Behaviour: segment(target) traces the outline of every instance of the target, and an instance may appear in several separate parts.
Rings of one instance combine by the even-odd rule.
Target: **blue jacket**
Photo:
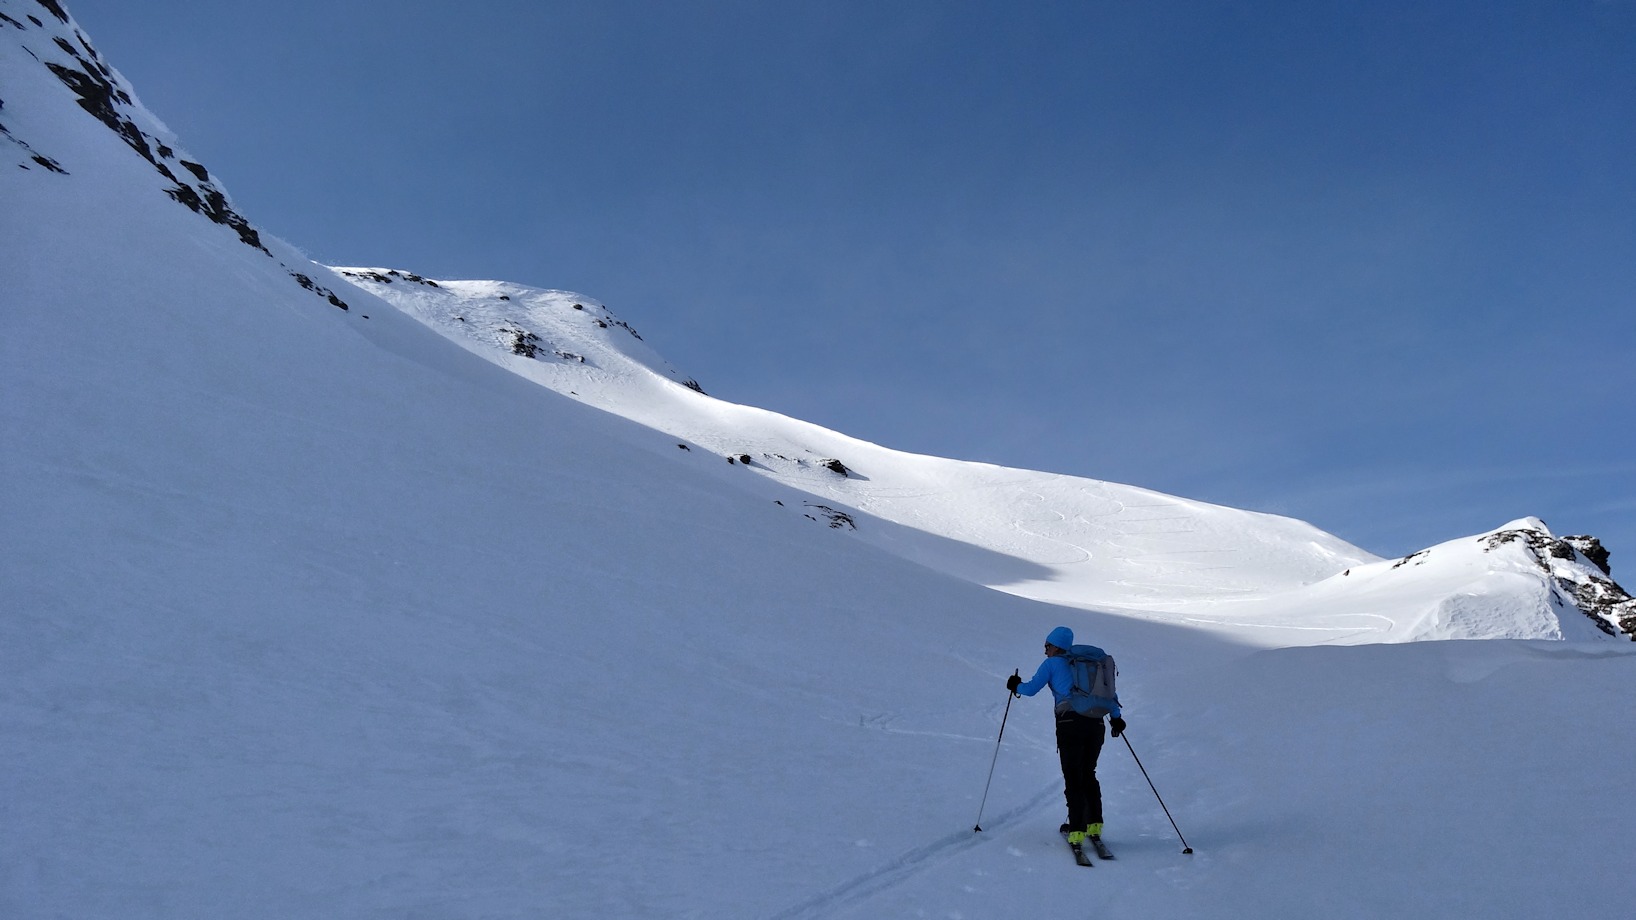
[[[1073,686],[1073,677],[1066,656],[1050,656],[1043,661],[1032,678],[1017,687],[1017,692],[1022,695],[1032,697],[1047,686],[1051,689],[1055,704],[1061,704],[1069,699]],[[1116,701],[1109,714],[1114,717],[1121,717],[1121,712]]]

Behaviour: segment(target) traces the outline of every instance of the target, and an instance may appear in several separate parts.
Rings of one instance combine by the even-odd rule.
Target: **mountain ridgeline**
[[[104,126],[152,168],[164,194],[179,205],[232,231],[243,244],[274,258],[257,229],[232,206],[226,193],[212,178],[206,167],[179,150],[175,140],[136,101],[122,77],[103,60],[61,5],[51,0],[37,0],[36,4],[48,19],[24,10],[28,3],[7,4],[8,10],[0,13],[0,29],[22,33],[16,46],[42,66],[70,92],[77,106]],[[8,141],[16,167],[24,169],[39,168],[64,177],[72,175],[73,157],[54,157],[31,142],[26,128],[16,131],[5,127],[3,101],[0,97],[0,140]],[[335,292],[316,283],[309,274],[284,266],[293,281],[344,311],[349,307]]]
[[[631,326],[594,298],[504,282],[442,280],[394,268],[324,268],[259,231],[231,202],[204,164],[188,156],[57,3],[8,0],[0,14],[13,62],[4,91],[32,93],[27,106],[0,102],[0,137],[15,167],[39,174],[41,182],[75,183],[99,161],[60,134],[73,110],[100,125],[163,196],[274,263],[295,284],[344,312],[355,302],[385,301],[470,351],[570,398],[661,431],[692,453],[697,446],[734,469],[736,485],[881,549],[961,578],[1034,599],[1155,618],[1242,620],[1251,609],[1274,645],[1315,627],[1331,642],[1406,641],[1421,638],[1572,637],[1588,623],[1602,634],[1636,639],[1636,602],[1611,578],[1607,551],[1592,537],[1557,538],[1535,518],[1436,548],[1439,566],[1424,568],[1430,549],[1367,575],[1380,559],[1304,523],[1095,480],[905,454],[767,411],[718,401],[653,350]],[[1488,598],[1477,607],[1505,612],[1473,615],[1470,596]],[[1393,611],[1382,613],[1382,592],[1390,592]],[[51,104],[50,96],[72,101],[72,109]]]

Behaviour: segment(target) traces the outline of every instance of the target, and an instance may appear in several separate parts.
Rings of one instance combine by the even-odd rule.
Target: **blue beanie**
[[[1065,626],[1059,626],[1052,630],[1045,641],[1058,648],[1065,650],[1070,649],[1073,644],[1073,633],[1071,629]]]

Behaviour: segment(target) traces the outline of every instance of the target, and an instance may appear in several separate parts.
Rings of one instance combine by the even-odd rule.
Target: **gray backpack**
[[[1073,688],[1069,698],[1056,706],[1055,710],[1058,714],[1071,710],[1083,716],[1101,718],[1116,710],[1119,706],[1116,689],[1116,667],[1113,657],[1097,647],[1088,645],[1073,645],[1068,651],[1067,658],[1073,677]]]

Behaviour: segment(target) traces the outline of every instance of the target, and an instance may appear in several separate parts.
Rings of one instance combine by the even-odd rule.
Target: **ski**
[[[1088,839],[1095,850],[1098,857],[1104,860],[1114,860],[1115,856],[1099,837],[1089,837]]]
[[[1069,845],[1077,864],[1081,866],[1088,867],[1094,866],[1093,862],[1090,858],[1083,850],[1082,846],[1070,842]],[[1066,832],[1062,836],[1066,842],[1067,838]]]

